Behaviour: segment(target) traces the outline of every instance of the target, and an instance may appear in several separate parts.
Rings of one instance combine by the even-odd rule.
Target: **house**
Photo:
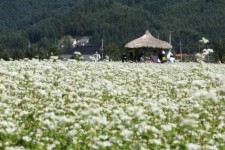
[[[179,54],[175,54],[175,58],[177,62],[183,62],[191,59],[191,55],[190,55],[183,53],[177,53]]]
[[[186,54],[181,54],[179,53],[174,56],[176,57],[188,57],[190,55]]]
[[[67,48],[73,46],[71,47],[82,46],[86,46],[89,42],[89,37],[87,36],[83,37],[79,39],[76,39],[69,35],[65,36],[61,39],[59,40],[59,44],[61,48]]]
[[[71,39],[72,47],[76,47],[77,43],[77,40],[75,39]]]
[[[66,60],[71,58],[74,54],[75,51],[80,52],[82,56],[83,56],[85,61],[91,61],[90,56],[92,56],[96,53],[95,52],[100,50],[101,46],[76,46],[76,47],[69,49],[65,50],[61,56],[59,56],[63,59],[67,59]]]
[[[85,37],[81,38],[81,39],[76,41],[76,45],[80,46],[84,46],[89,43],[89,37]]]

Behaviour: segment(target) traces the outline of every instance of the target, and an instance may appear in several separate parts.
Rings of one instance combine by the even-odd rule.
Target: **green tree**
[[[213,54],[217,63],[219,60],[221,63],[225,63],[225,39],[220,39],[219,42],[215,43],[214,53]]]
[[[39,47],[48,48],[52,47],[51,46],[50,40],[46,37],[44,37],[44,39],[43,37],[39,43]]]
[[[25,50],[18,49],[16,50],[11,51],[12,58],[15,60],[17,60],[25,58]]]
[[[16,50],[17,49],[26,49],[28,46],[28,40],[24,37],[18,34],[14,33],[10,33],[6,35],[5,35],[0,38],[0,42],[1,48],[6,49]]]
[[[55,45],[52,45],[49,50],[50,54],[56,56],[58,56],[62,54],[63,50]]]
[[[122,59],[121,58],[121,53],[119,47],[115,44],[109,44],[105,46],[104,50],[104,54],[109,56],[109,58],[115,61]]]
[[[5,60],[9,60],[10,56],[11,57],[8,50],[4,50],[0,52],[0,58]]]

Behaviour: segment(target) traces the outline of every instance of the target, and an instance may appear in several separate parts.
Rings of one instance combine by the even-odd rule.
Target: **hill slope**
[[[9,7],[2,10],[1,17],[6,18],[11,18],[12,20],[3,19],[0,23],[0,31],[8,29],[21,33],[21,36],[26,38],[37,47],[38,46],[49,45],[45,43],[54,43],[56,39],[60,39],[63,35],[71,35],[75,37],[80,36],[90,36],[92,37],[90,41],[93,44],[99,44],[99,43],[103,37],[107,44],[113,43],[122,47],[127,42],[142,35],[148,29],[155,37],[159,36],[160,39],[168,41],[170,31],[172,34],[172,44],[175,50],[179,52],[179,42],[182,41],[183,45],[183,50],[186,52],[194,52],[198,51],[198,40],[204,36],[212,42],[214,42],[225,37],[225,17],[224,19],[225,11],[225,1],[221,0],[138,0],[114,0],[94,0],[96,1],[88,0],[72,0],[64,1],[38,0],[34,1],[28,0],[18,0],[14,2],[20,3],[20,5],[16,6],[10,1],[11,5],[5,4],[1,4],[0,7]],[[14,8],[11,14],[7,10]],[[31,11],[31,14],[25,15],[27,11]],[[16,14],[17,11],[21,13]]]
[[[24,28],[36,23],[46,18],[57,16],[58,14],[62,14],[68,11],[73,7],[80,3],[83,0],[67,0],[65,1],[57,0],[15,0],[11,1],[7,0],[1,0],[0,5],[0,19],[1,17],[0,24],[0,31],[7,30],[17,30],[24,29]]]

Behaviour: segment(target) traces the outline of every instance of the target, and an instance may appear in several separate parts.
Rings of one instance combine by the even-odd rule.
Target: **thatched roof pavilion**
[[[142,36],[132,41],[131,41],[125,45],[125,48],[129,48],[133,49],[140,48],[145,48],[162,49],[172,49],[172,44],[171,46],[168,42],[157,39],[151,35],[149,31],[147,30],[145,34]]]
[[[148,30],[147,30],[145,34],[142,36],[136,39],[131,41],[125,45],[125,48],[132,49],[132,51],[134,51],[134,55],[135,54],[134,58],[130,58],[131,60],[135,60],[139,61],[140,59],[140,55],[144,53],[142,52],[146,50],[151,50],[158,51],[158,55],[160,55],[161,51],[165,49],[172,49],[172,45],[165,41],[160,40],[152,36]],[[133,56],[133,52],[132,52],[130,50],[130,54],[132,53],[132,54]]]

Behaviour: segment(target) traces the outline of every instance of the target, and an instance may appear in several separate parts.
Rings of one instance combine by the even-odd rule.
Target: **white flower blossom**
[[[213,145],[215,146],[207,145],[205,149],[208,150],[218,150],[217,146]]]
[[[190,143],[186,144],[186,146],[187,150],[201,150],[201,146],[197,144],[191,143]]]
[[[133,131],[132,131],[125,129],[123,130],[122,130],[121,134],[120,132],[121,136],[122,136],[126,138],[126,139],[131,137],[133,135]]]
[[[187,119],[183,119],[181,122],[181,126],[191,126],[195,127],[198,123],[197,121],[191,118],[185,118]]]
[[[150,139],[149,141],[151,144],[162,145],[162,143],[161,139]]]
[[[77,51],[75,51],[74,54],[77,55],[81,55],[81,52]]]
[[[167,125],[161,125],[161,128],[165,131],[171,131],[172,130],[172,126],[169,124]]]
[[[30,142],[32,140],[31,137],[27,136],[23,136],[22,139],[27,142]]]
[[[210,41],[204,37],[202,37],[202,39],[198,41],[205,44],[206,44]]]

